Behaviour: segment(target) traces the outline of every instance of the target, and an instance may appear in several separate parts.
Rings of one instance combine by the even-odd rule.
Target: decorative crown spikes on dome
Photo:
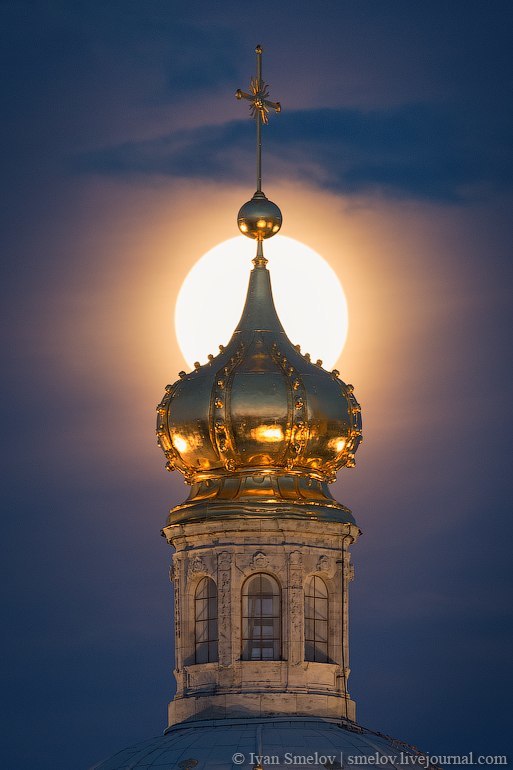
[[[189,500],[174,511],[224,500],[224,511],[229,500],[249,498],[260,503],[316,504],[350,512],[332,498],[325,483],[334,481],[339,468],[355,466],[354,456],[361,439],[361,409],[353,394],[353,387],[341,381],[337,369],[330,372],[323,369],[321,360],[314,364],[287,337],[275,309],[269,273],[263,253],[263,240],[274,235],[281,226],[281,211],[261,192],[261,125],[266,119],[269,105],[279,112],[280,105],[266,101],[267,89],[261,78],[261,47],[257,46],[257,78],[252,81],[252,95],[237,91],[237,97],[250,99],[257,126],[257,190],[253,198],[241,208],[237,219],[241,232],[257,241],[257,250],[242,316],[227,346],[219,345],[220,353],[201,366],[198,361],[192,373],[180,372],[178,381],[166,387],[166,393],[158,406],[157,437],[166,457],[168,470],[179,470],[193,487]]]

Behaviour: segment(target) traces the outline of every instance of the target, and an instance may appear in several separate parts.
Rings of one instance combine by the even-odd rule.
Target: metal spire
[[[269,110],[273,108],[278,114],[281,110],[281,104],[278,102],[273,102],[268,99],[269,93],[269,86],[262,80],[262,47],[258,44],[255,50],[256,54],[257,74],[250,82],[250,93],[243,92],[242,90],[238,89],[235,94],[237,99],[247,99],[250,103],[250,114],[256,121],[256,128],[257,192],[261,192],[262,176],[262,148],[261,131],[262,123],[267,125],[268,122]]]

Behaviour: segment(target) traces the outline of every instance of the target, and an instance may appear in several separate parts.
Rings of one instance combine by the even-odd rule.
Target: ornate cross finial
[[[236,94],[236,99],[245,99],[249,101],[251,116],[256,120],[257,180],[257,189],[252,199],[244,204],[239,211],[237,221],[240,232],[250,238],[257,240],[257,253],[253,262],[256,268],[264,268],[267,261],[263,254],[263,240],[272,237],[281,229],[282,217],[279,207],[265,196],[261,188],[262,177],[261,164],[261,131],[262,123],[267,124],[270,108],[280,113],[281,105],[277,102],[268,101],[268,87],[262,79],[262,47],[258,44],[256,48],[257,64],[257,72],[256,77],[251,79],[250,86],[250,94],[237,89]]]
[[[252,117],[256,119],[257,135],[257,192],[261,192],[261,126],[268,123],[269,110],[274,109],[277,113],[281,111],[281,104],[278,102],[273,102],[268,99],[269,93],[269,88],[262,78],[262,47],[258,44],[255,48],[257,64],[257,72],[256,77],[252,78],[250,82],[250,93],[243,92],[242,90],[238,89],[235,94],[237,99],[247,99],[250,103],[250,112]]]

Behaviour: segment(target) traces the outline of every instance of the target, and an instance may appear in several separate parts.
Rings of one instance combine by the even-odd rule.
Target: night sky
[[[5,703],[0,765],[11,770],[82,770],[126,745],[162,732],[173,691],[172,602],[168,574],[170,551],[159,534],[169,508],[184,499],[187,490],[178,474],[167,475],[154,436],[155,405],[184,364],[172,328],[176,293],[191,266],[207,249],[237,233],[234,216],[254,190],[254,128],[233,91],[247,88],[255,67],[254,46],[264,46],[264,77],[284,109],[265,131],[264,190],[283,209],[283,234],[305,242],[327,258],[344,284],[350,315],[349,338],[338,367],[362,404],[365,438],[354,470],[341,472],[333,493],[351,508],[364,534],[353,550],[357,575],[351,591],[351,694],[357,701],[359,722],[436,753],[513,754],[511,701],[512,637],[512,451],[513,3],[498,0],[283,2],[4,1],[1,5],[2,296],[3,614],[1,648]],[[222,276],[209,308],[198,307],[200,324],[222,309]]]

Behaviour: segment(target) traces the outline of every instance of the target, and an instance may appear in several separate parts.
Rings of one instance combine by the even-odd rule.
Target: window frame
[[[248,576],[243,583],[241,593],[241,660],[247,662],[268,662],[279,661],[283,659],[282,652],[283,637],[282,626],[282,591],[280,583],[275,576],[266,572],[257,572]],[[270,580],[273,587],[273,593],[263,593],[261,589],[258,594],[249,594],[250,584],[258,578],[262,589],[262,578]],[[250,597],[260,602],[260,614],[250,615]],[[271,614],[264,614],[263,601],[271,599]],[[250,635],[251,623],[254,627],[260,627],[260,635]],[[272,626],[272,635],[267,637],[264,633],[264,628]],[[272,657],[264,657],[264,651],[272,646]],[[255,649],[259,650],[259,657],[250,656],[250,652]],[[275,612],[275,599],[277,608]]]
[[[201,664],[218,662],[219,656],[218,599],[217,583],[210,576],[204,576],[198,582],[195,588],[194,597],[194,664],[198,665]],[[206,602],[206,616],[198,618],[198,606],[200,602]],[[206,660],[198,660],[200,645],[206,645]],[[205,638],[198,640],[200,624],[206,631]],[[206,596],[199,597],[198,594],[206,583]],[[214,602],[214,612],[210,611]],[[212,633],[212,629],[215,629],[215,633]]]
[[[305,582],[304,591],[304,608],[303,612],[304,622],[304,658],[305,662],[330,663],[329,648],[330,616],[330,603],[328,586],[322,577],[316,574],[308,576]],[[325,617],[316,617],[316,608],[317,602],[322,602],[325,607]],[[316,584],[317,580],[322,585],[326,596],[316,596]],[[325,625],[325,642],[320,638],[322,634],[318,630],[322,623]],[[313,639],[309,634],[307,637],[307,629],[309,626],[313,629],[312,633]],[[325,653],[320,652],[319,645],[325,648]],[[307,603],[309,612],[307,613]]]

